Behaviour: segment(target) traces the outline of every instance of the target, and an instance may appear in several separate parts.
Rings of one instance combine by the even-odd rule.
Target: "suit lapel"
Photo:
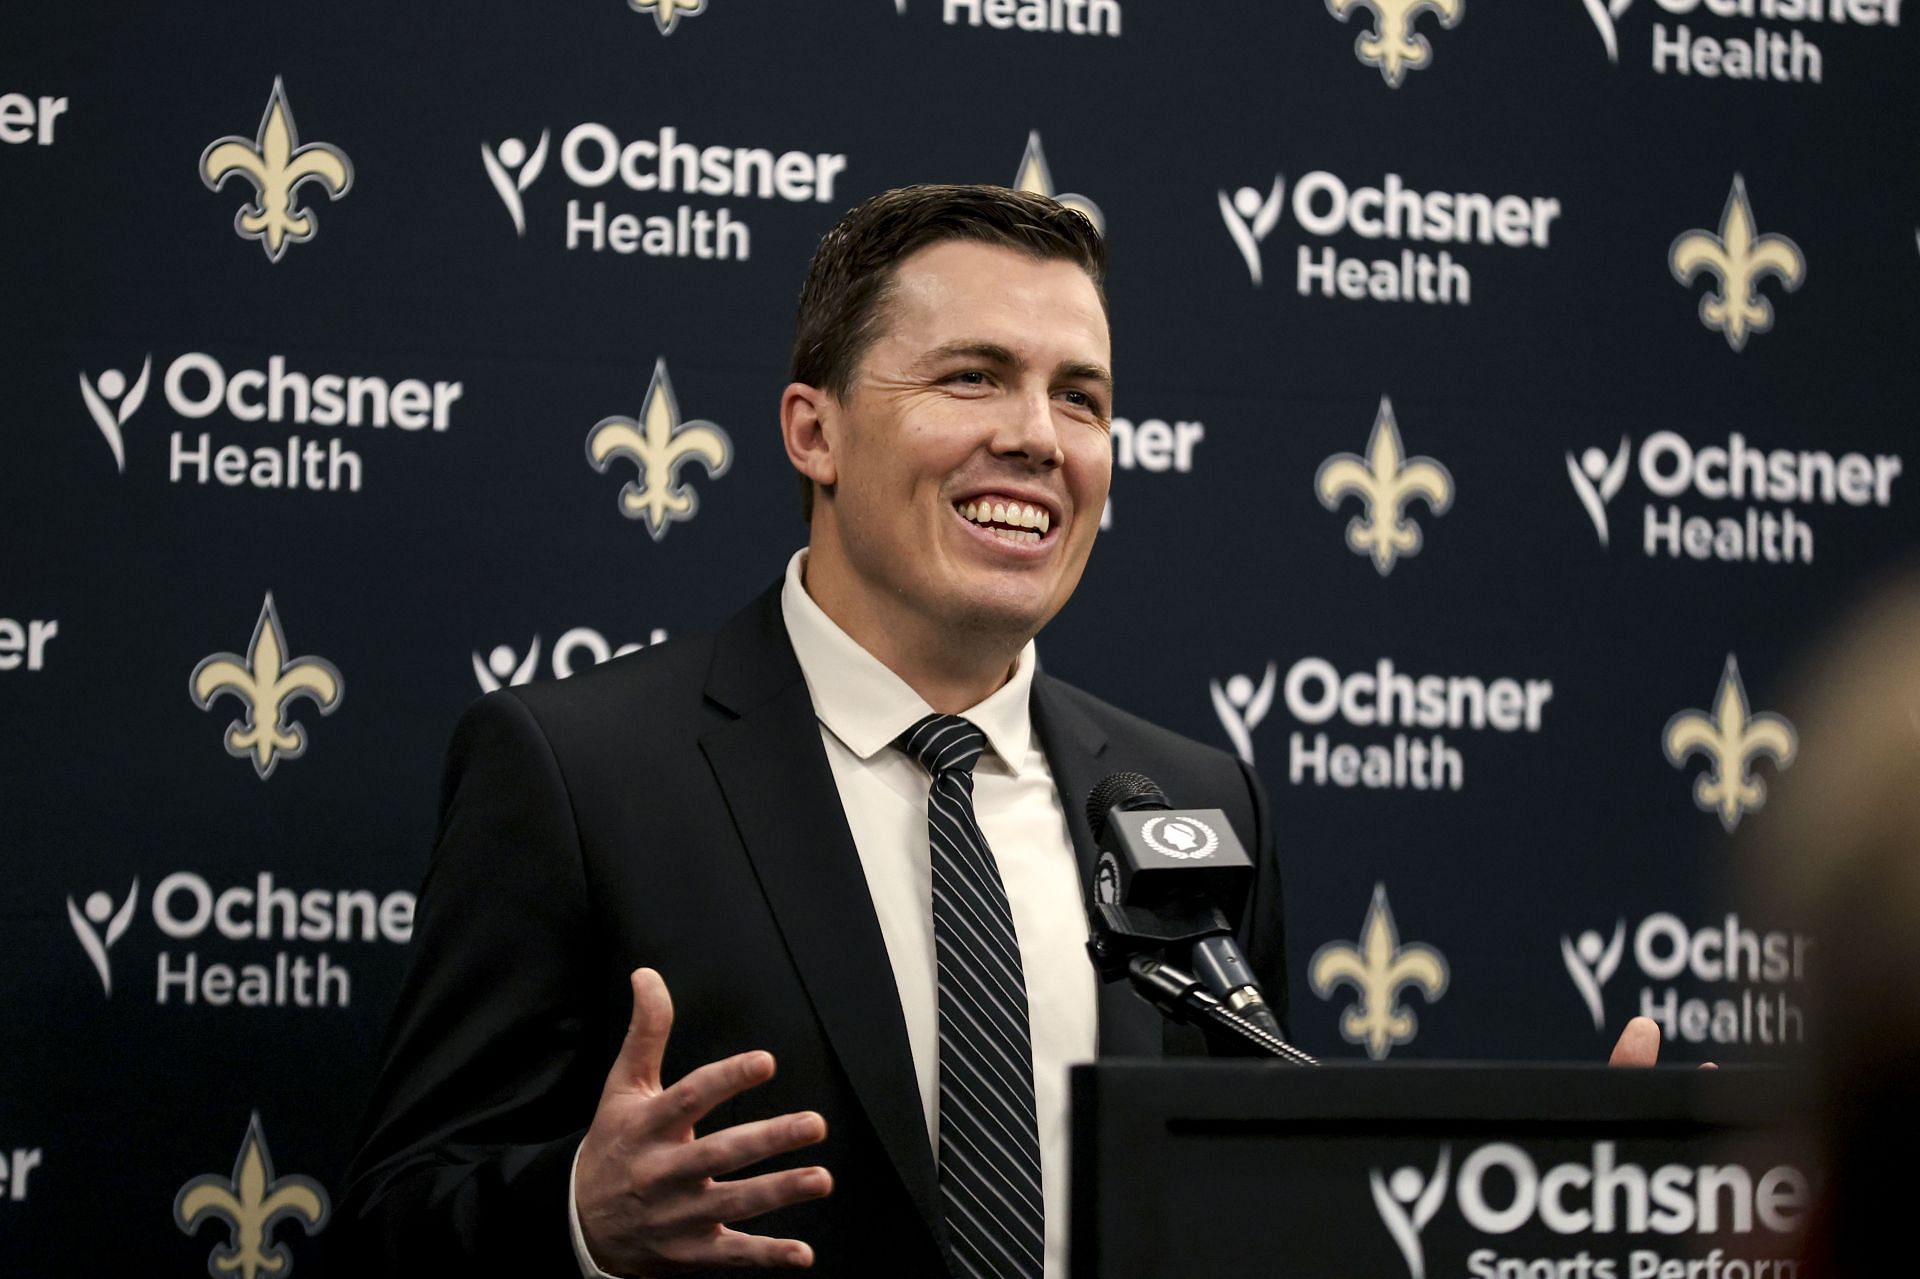
[[[815,712],[783,624],[777,587],[740,614],[718,635],[706,695],[739,717],[702,735],[701,743],[811,1005],[872,1126],[930,1229],[940,1234],[936,1175],[898,993],[858,855],[821,741]]]
[[[1068,700],[1056,682],[1043,671],[1036,672],[1031,701],[1034,724],[1061,797],[1078,864],[1083,893],[1090,888],[1098,852],[1085,811],[1086,796],[1110,768],[1103,759],[1107,741],[1104,730]],[[1101,983],[1097,990],[1099,1049],[1101,1057],[1160,1057],[1163,1050],[1163,1026],[1160,1014],[1123,981]]]

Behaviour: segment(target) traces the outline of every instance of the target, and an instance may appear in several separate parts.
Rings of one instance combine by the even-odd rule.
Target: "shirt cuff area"
[[[575,1185],[580,1148],[576,1148],[568,1179],[568,1220],[573,1250],[580,1273],[585,1279],[617,1279],[597,1266],[590,1254],[579,1219]]]

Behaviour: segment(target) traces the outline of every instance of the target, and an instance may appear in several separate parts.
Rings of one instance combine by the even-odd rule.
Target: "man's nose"
[[[1007,417],[1002,423],[993,442],[993,450],[997,456],[1021,459],[1035,469],[1048,470],[1057,468],[1065,460],[1051,394],[1044,388],[1012,398]]]

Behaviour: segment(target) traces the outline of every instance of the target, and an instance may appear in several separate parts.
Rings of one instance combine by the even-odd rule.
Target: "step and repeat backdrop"
[[[1040,643],[1051,671],[1253,763],[1273,798],[1285,879],[1295,1036],[1327,1058],[1600,1059],[1629,1015],[1657,1017],[1673,1060],[1763,1061],[1804,1038],[1808,935],[1741,904],[1741,851],[1800,758],[1836,745],[1802,737],[1781,697],[1799,655],[1914,545],[1920,192],[1909,14],[1897,0],[879,0],[130,6],[33,0],[0,17],[0,856],[0,1270],[321,1274],[327,1223],[409,943],[448,731],[471,698],[711,627],[772,581],[806,533],[774,425],[798,287],[814,242],[848,206],[911,181],[995,181],[1058,195],[1107,235],[1118,395],[1112,498],[1085,585]]]

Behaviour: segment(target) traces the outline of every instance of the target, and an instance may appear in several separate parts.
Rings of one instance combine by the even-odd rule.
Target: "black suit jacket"
[[[827,1118],[826,1142],[769,1166],[826,1165],[836,1178],[832,1196],[746,1222],[744,1229],[808,1240],[820,1274],[944,1275],[936,1176],[894,978],[801,673],[783,625],[776,586],[711,637],[678,638],[563,681],[503,690],[478,701],[459,724],[450,750],[438,837],[415,924],[415,951],[331,1241],[350,1273],[577,1275],[565,1219],[568,1171],[630,1017],[629,971],[648,964],[665,976],[677,1010],[663,1077],[751,1048],[774,1052],[778,1075],[715,1112],[703,1130],[808,1108]],[[1060,790],[1083,873],[1090,875],[1094,849],[1082,810],[1086,793],[1106,773],[1129,768],[1153,776],[1180,805],[1223,808],[1262,863],[1245,946],[1271,997],[1285,1000],[1280,901],[1264,795],[1251,772],[1230,756],[1156,728],[1040,672],[1032,689],[1033,720]],[[1159,1055],[1182,1036],[1121,984],[1100,988],[1101,1055]]]

